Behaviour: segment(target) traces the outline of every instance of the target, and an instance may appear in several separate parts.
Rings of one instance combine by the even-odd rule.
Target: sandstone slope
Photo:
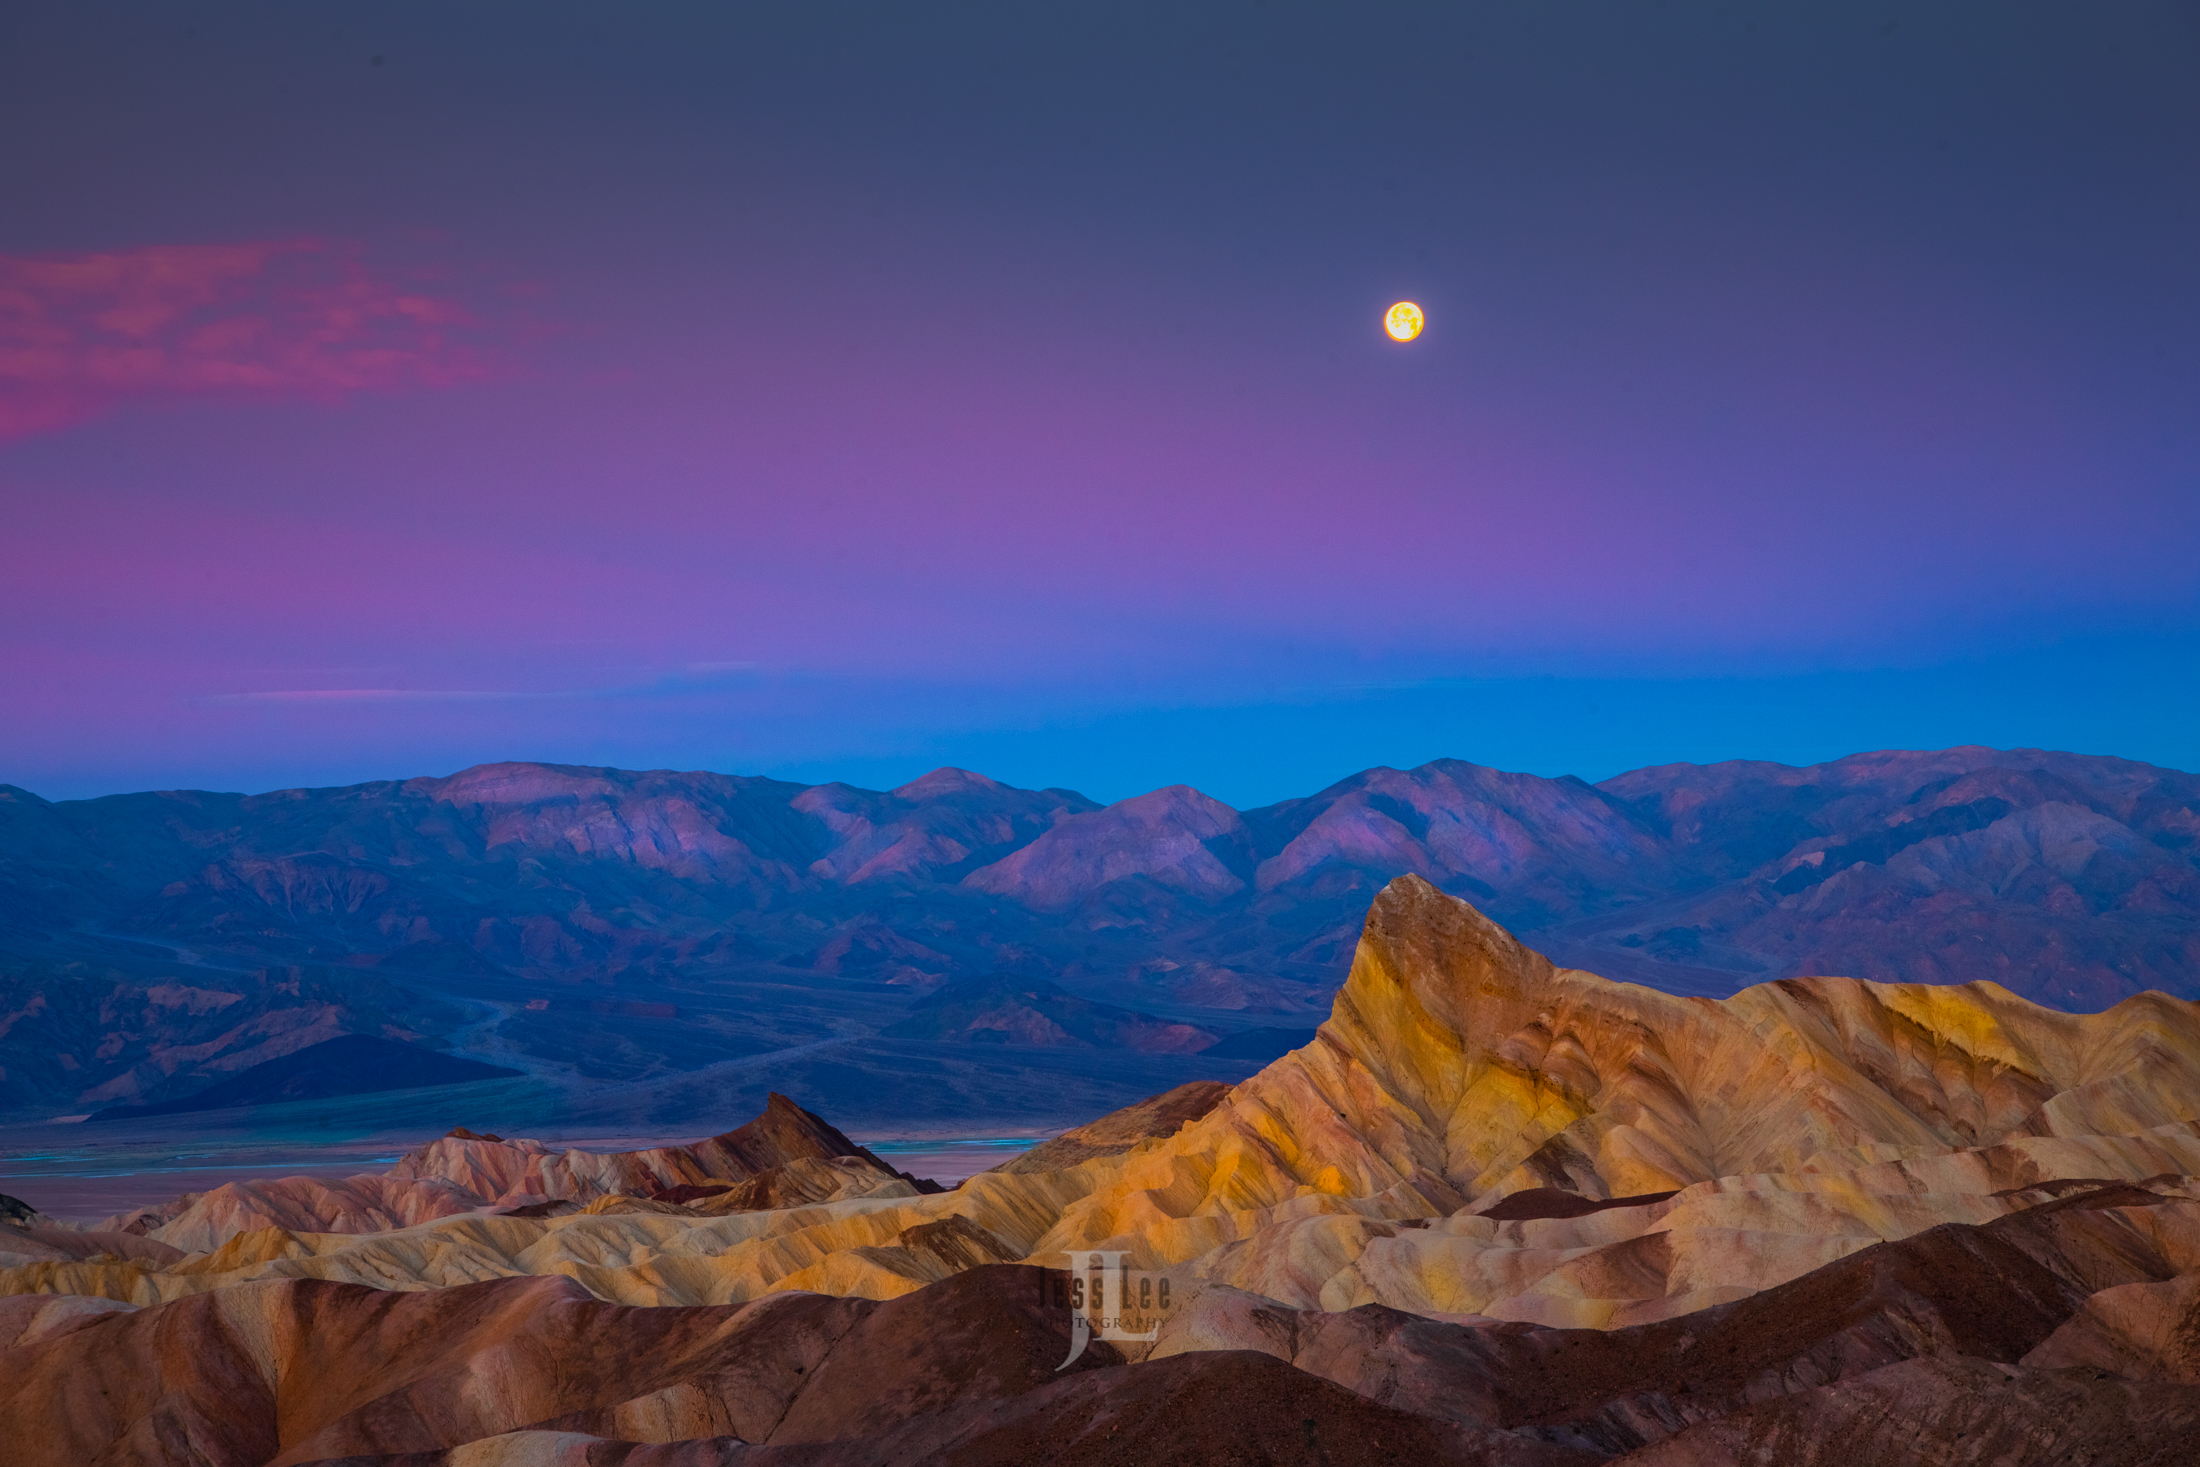
[[[1391,882],[1370,909],[1352,972],[1315,1041],[1235,1088],[1228,1101],[1166,1143],[1127,1156],[1041,1240],[1040,1249],[1123,1245],[1154,1266],[1185,1262],[1286,1218],[1348,1212],[1399,1220],[1452,1215],[1481,1200],[1532,1187],[1558,1187],[1593,1198],[1675,1191],[1713,1183],[1730,1192],[1987,1192],[2063,1176],[2134,1177],[2200,1171],[2191,1121],[2200,1113],[2200,1006],[2153,993],[2092,1016],[2047,1011],[1989,983],[1940,988],[1815,977],[1761,985],[1724,1001],[1684,998],[1556,967],[1466,904],[1411,876]]]
[[[1821,1462],[1880,1467],[1938,1462],[2178,1464],[2200,1431],[2200,1388],[2179,1379],[2188,1356],[2074,1365],[2054,1353],[2099,1323],[2102,1300],[2195,1277],[2200,1247],[2193,1206],[2112,1185],[2081,1190],[1984,1226],[1949,1225],[1867,1251],[1758,1296],[1669,1321],[1606,1331],[1444,1323],[1371,1306],[1342,1313],[1296,1310],[1224,1287],[1197,1292],[1168,1316],[1150,1347],[1092,1342],[1071,1365],[1062,1275],[1025,1267],[977,1266],[889,1303],[783,1291],[741,1307],[632,1308],[600,1302],[571,1279],[506,1279],[411,1293],[301,1280],[263,1281],[141,1309],[31,1297],[0,1301],[0,1428],[25,1463],[359,1464],[744,1463],[753,1466],[1028,1462],[1486,1463],[1490,1467]]]
[[[688,1145],[603,1154],[457,1130],[408,1153],[386,1172],[336,1180],[302,1177],[236,1183],[109,1219],[101,1229],[142,1234],[195,1252],[214,1249],[241,1233],[267,1228],[338,1234],[380,1233],[457,1215],[624,1197],[648,1199],[674,1194],[686,1203],[747,1184],[750,1196],[808,1201],[880,1193],[910,1195],[937,1187],[895,1171],[821,1118],[774,1092],[761,1116],[735,1130]]]

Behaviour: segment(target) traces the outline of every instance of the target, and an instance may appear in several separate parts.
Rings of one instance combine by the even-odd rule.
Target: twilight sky
[[[1242,807],[1312,790],[1361,767],[1444,756],[1593,780],[1645,763],[1755,756],[1804,763],[1869,747],[2040,744],[2200,769],[2200,10],[2172,3],[1506,4],[652,4],[87,4],[0,9],[0,776],[54,798],[166,785],[253,789],[421,774],[514,757],[897,783],[945,761],[1110,799],[1183,780]],[[1428,308],[1428,333],[1400,348],[1379,327],[1394,298]]]

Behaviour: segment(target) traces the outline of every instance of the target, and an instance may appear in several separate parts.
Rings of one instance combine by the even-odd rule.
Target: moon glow
[[[1384,317],[1384,328],[1389,336],[1398,342],[1410,342],[1420,334],[1425,323],[1424,311],[1415,303],[1410,301],[1400,301],[1390,306]]]

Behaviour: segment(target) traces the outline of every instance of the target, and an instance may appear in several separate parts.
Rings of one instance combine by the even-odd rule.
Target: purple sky
[[[98,6],[0,19],[0,778],[56,797],[166,784],[252,789],[434,772],[507,756],[897,782],[944,761],[1109,798],[1184,779],[1240,805],[1301,793],[1367,764],[1452,756],[1590,779],[1667,759],[1822,758],[1873,745],[2041,744],[2200,766],[2200,19],[2186,4],[1825,6],[1775,19],[1728,6],[1321,7],[1265,5],[468,7]],[[1419,343],[1387,342],[1380,312],[1402,296],[1430,311]]]

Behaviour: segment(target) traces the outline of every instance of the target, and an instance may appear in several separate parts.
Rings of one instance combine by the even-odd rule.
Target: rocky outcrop
[[[2200,1272],[2185,1272],[2171,1279],[2127,1283],[2106,1288],[2090,1296],[2071,1318],[2020,1362],[2030,1368],[2093,1370],[2131,1379],[2200,1385]]]
[[[477,1211],[491,1204],[479,1194],[444,1178],[405,1178],[368,1174],[346,1178],[292,1177],[229,1183],[204,1193],[187,1194],[161,1207],[134,1210],[98,1225],[101,1230],[137,1234],[195,1253],[216,1249],[238,1234],[269,1228],[336,1234],[373,1234]]]
[[[1191,1082],[1067,1131],[989,1170],[1014,1174],[1027,1174],[1065,1169],[1094,1159],[1119,1155],[1141,1142],[1174,1135],[1179,1129],[1211,1112],[1228,1094],[1231,1088],[1218,1082]]]
[[[138,1306],[122,1301],[82,1295],[52,1295],[30,1294],[0,1297],[0,1351],[37,1344],[94,1317],[133,1310]]]
[[[694,1143],[626,1152],[553,1151],[536,1141],[477,1134],[462,1127],[407,1154],[386,1172],[336,1180],[302,1177],[236,1183],[108,1220],[104,1229],[142,1234],[193,1252],[208,1252],[241,1234],[269,1228],[302,1233],[367,1234],[415,1227],[435,1220],[486,1211],[513,1213],[560,1201],[584,1206],[609,1197],[654,1199],[686,1188],[705,1214],[882,1193],[912,1195],[940,1188],[894,1170],[822,1119],[775,1092],[761,1115],[738,1129]]]
[[[43,1215],[22,1200],[0,1193],[0,1225],[23,1229],[39,1226],[48,1221]]]
[[[859,1155],[818,1159],[797,1158],[729,1186],[703,1185],[677,1187],[656,1192],[652,1199],[680,1204],[689,1214],[707,1216],[785,1208],[863,1197],[907,1198],[941,1190],[935,1184],[918,1182],[904,1173],[887,1172],[874,1161]]]
[[[185,1251],[151,1239],[126,1233],[56,1227],[28,1227],[0,1232],[0,1268],[38,1262],[133,1261],[153,1266],[180,1263],[190,1256]]]
[[[490,1203],[509,1205],[560,1198],[588,1199],[609,1194],[652,1194],[677,1186],[748,1180],[793,1160],[855,1157],[891,1175],[893,1170],[822,1119],[775,1092],[761,1115],[736,1130],[687,1145],[604,1154],[572,1149],[554,1152],[536,1142],[453,1133],[401,1157],[387,1174],[394,1178],[438,1179],[454,1183]]]
[[[1967,1192],[2068,1176],[2128,1177],[2200,1172],[2192,1119],[2200,1113],[2200,1006],[2151,993],[2082,1017],[2047,1010],[1987,983],[1945,989],[1820,977],[1761,985],[1724,1002],[1681,998],[1556,967],[1465,903],[1411,876],[1391,883],[1371,907],[1353,970],[1315,1041],[1235,1088],[1227,1102],[1165,1144],[1137,1151],[1068,1211],[1039,1248],[1126,1246],[1152,1267],[1191,1260],[1275,1222],[1349,1213],[1390,1220],[1453,1214],[1478,1199],[1549,1186],[1596,1198],[1671,1191],[1754,1176],[1821,1177],[1848,1172],[1861,1189],[1881,1185],[1875,1168],[1911,1166],[1899,1185]],[[1773,1191],[1841,1187],[1832,1181],[1766,1184]]]

